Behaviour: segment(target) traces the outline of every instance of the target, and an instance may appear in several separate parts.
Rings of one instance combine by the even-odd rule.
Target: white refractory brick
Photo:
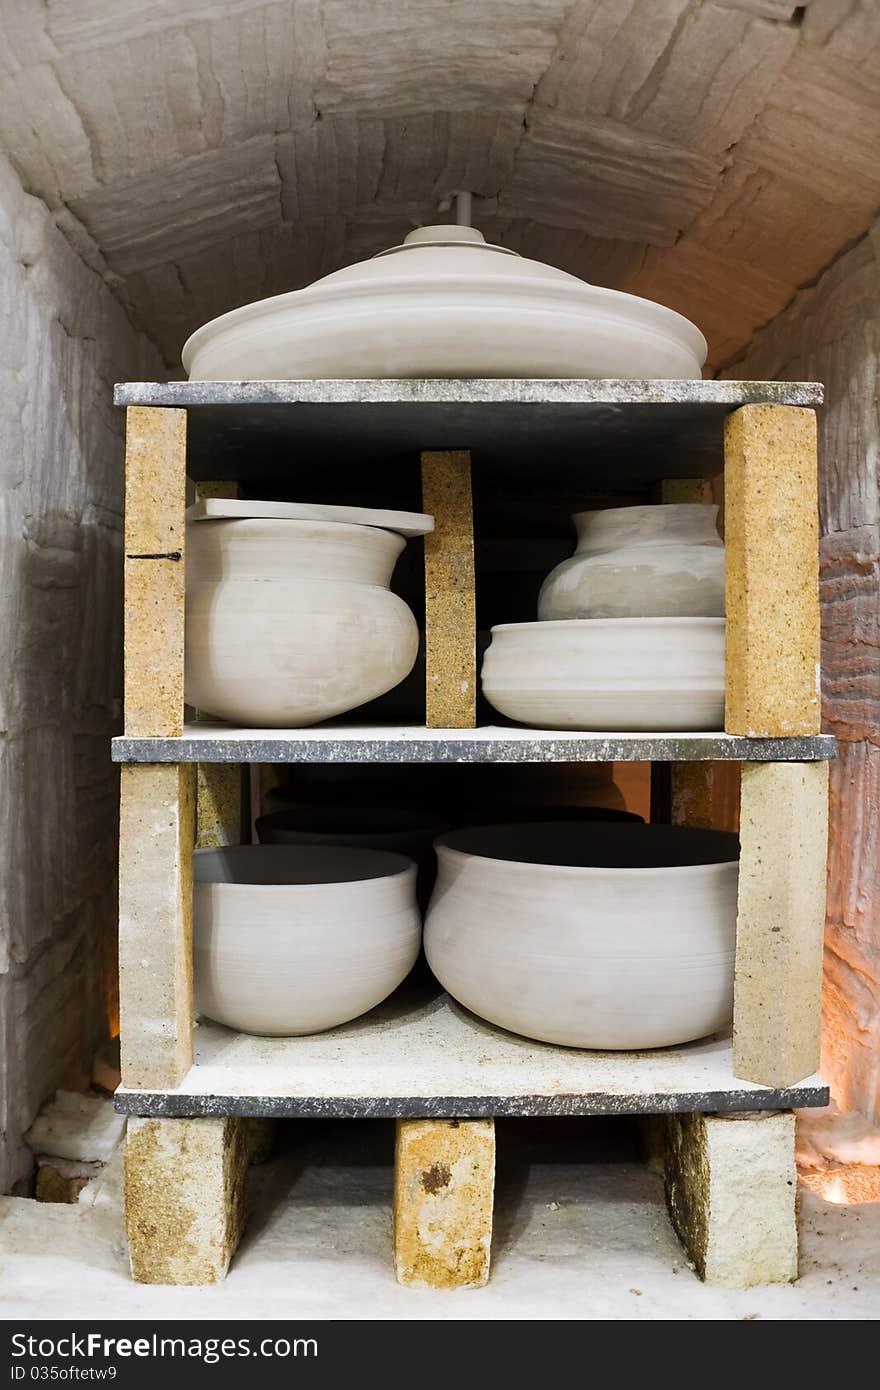
[[[34,1152],[69,1160],[91,1163],[108,1161],[125,1133],[125,1117],[115,1113],[112,1098],[58,1090],[53,1101],[44,1108],[25,1135],[25,1140]]]
[[[721,1117],[694,1113],[669,1117],[665,1156],[667,1204],[676,1230],[701,1277],[709,1283],[741,1288],[762,1284],[790,1282],[797,1277],[796,1170],[794,1157],[795,1118],[792,1112]]]
[[[109,760],[109,740],[118,729],[123,415],[112,406],[110,383],[117,378],[143,379],[163,374],[162,362],[145,337],[133,331],[120,304],[56,228],[43,203],[25,193],[10,165],[0,156],[0,488],[3,542],[0,548],[0,659],[4,673],[0,698],[0,843],[6,868],[0,928],[0,1014],[2,1019],[0,1191],[6,1191],[31,1172],[32,1154],[21,1137],[57,1085],[88,1086],[92,1058],[101,1041],[115,1029],[115,877],[118,774]],[[2,5],[0,52],[8,25],[25,20],[24,6]],[[15,51],[29,63],[42,51],[28,41]],[[53,156],[63,161],[66,147],[61,140]],[[42,24],[49,7],[37,7]]]

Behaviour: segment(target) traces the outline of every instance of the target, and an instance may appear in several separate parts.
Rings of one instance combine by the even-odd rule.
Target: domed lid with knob
[[[588,283],[571,274],[487,242],[476,228],[457,225],[432,225],[412,230],[401,244],[332,273],[305,288],[238,308],[196,330],[183,349],[183,363],[192,379],[284,379],[330,377],[405,377],[698,378],[708,349],[702,333],[682,315],[648,300]]]

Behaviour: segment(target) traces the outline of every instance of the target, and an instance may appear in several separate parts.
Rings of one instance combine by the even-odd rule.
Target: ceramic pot
[[[738,860],[737,836],[720,832],[654,825],[544,824],[486,827],[455,832],[438,840],[438,879],[425,926],[425,949],[432,970],[454,999],[490,1022],[529,1037],[566,1046],[608,1049],[643,1049],[681,1044],[727,1027],[732,1015]]]
[[[538,599],[538,617],[542,620],[592,618],[724,616],[724,546],[716,530],[717,506],[700,504],[669,504],[581,512],[572,517],[579,537],[575,554],[548,574]]]
[[[492,629],[492,642],[484,659],[481,675],[483,694],[495,709],[514,721],[543,728],[629,732],[722,730],[724,721],[725,660],[725,623],[723,618],[631,618],[542,622],[502,625]]]
[[[449,828],[446,821],[420,811],[402,807],[356,805],[346,802],[335,806],[293,808],[269,813],[256,819],[256,831],[261,844],[274,844],[351,846],[402,854],[414,860],[418,867],[417,894],[420,904],[427,905],[436,875],[436,859],[433,846],[435,838]]]
[[[207,1018],[240,1031],[270,1036],[289,1036],[323,1031],[367,1012],[389,995],[406,976],[418,955],[421,922],[415,900],[415,865],[404,857],[370,850],[316,846],[240,846],[196,851],[194,877],[194,971],[197,1011]]]
[[[702,333],[682,316],[649,300],[588,284],[572,275],[488,243],[470,226],[425,226],[409,234],[403,243],[366,261],[335,272],[305,288],[238,308],[199,328],[183,347],[183,364],[191,379],[392,378],[423,377],[699,378],[708,347]]]
[[[408,606],[388,589],[393,569],[405,543],[399,535],[371,526],[286,520],[244,519],[194,522],[187,530],[185,691],[187,702],[221,719],[252,727],[303,727],[351,710],[392,688],[410,673],[418,652],[418,626]]]

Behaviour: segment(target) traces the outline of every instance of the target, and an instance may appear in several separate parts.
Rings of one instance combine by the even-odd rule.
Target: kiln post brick
[[[697,1271],[707,1283],[744,1289],[759,1284],[792,1282],[797,1276],[795,1117],[791,1111],[720,1116],[700,1114],[673,1115],[668,1118],[665,1151],[666,1199],[673,1225]]]
[[[393,1217],[395,1269],[399,1283],[445,1289],[483,1286],[489,1279],[495,1172],[495,1132],[492,1118],[466,1121],[402,1120],[397,1123]]]
[[[820,763],[743,763],[740,830],[741,850],[738,898],[734,1026],[734,1072],[737,1077],[768,1086],[785,1087],[810,1076],[819,1066],[819,1052],[828,818],[828,764]]]
[[[195,764],[132,764],[121,768],[119,891],[119,963],[122,1084],[130,1088],[159,1089],[177,1086],[192,1063],[193,1002],[192,995],[192,860],[195,829]]]
[[[245,1178],[252,1148],[252,1135],[247,1121],[234,1117],[161,1119],[133,1118],[129,1121],[125,1154],[125,1192],[126,1220],[132,1275],[137,1282],[153,1284],[196,1285],[217,1283],[224,1277],[242,1231]]]
[[[727,676],[725,726],[728,733],[760,737],[810,735],[820,731],[820,643],[817,428],[814,410],[799,407],[746,405],[728,415],[725,425],[725,500]]]
[[[181,409],[131,406],[126,411],[125,506],[124,720],[128,737],[173,737],[182,734],[184,698],[184,569],[186,477],[186,411]]]
[[[426,724],[432,728],[470,728],[476,725],[476,625],[473,517],[470,455],[467,451],[427,452],[421,454],[423,509],[435,517],[435,529],[425,537]]]

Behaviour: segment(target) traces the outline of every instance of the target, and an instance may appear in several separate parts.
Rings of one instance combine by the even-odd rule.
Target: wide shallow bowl
[[[197,1010],[202,1015],[240,1031],[262,1035],[287,1036],[319,1032],[355,1018],[381,1002],[408,975],[420,946],[420,919],[415,900],[415,865],[405,857],[372,850],[318,846],[240,846],[196,851],[194,894],[194,968]]]
[[[392,378],[423,377],[699,378],[707,344],[699,330],[681,315],[651,301],[584,282],[573,275],[486,243],[479,232],[469,227],[431,226],[410,233],[402,244],[364,262],[337,271],[305,288],[240,307],[202,326],[183,346],[183,363],[191,379]]]
[[[350,846],[401,854],[415,860],[418,866],[418,898],[426,905],[436,875],[436,860],[433,845],[435,838],[449,828],[448,822],[419,810],[402,807],[355,804],[344,802],[338,805],[292,808],[271,812],[256,819],[256,831],[261,844],[272,844]]]
[[[407,604],[389,589],[393,568],[406,543],[401,536],[374,526],[320,521],[246,518],[194,521],[187,529],[185,691],[189,704],[240,726],[302,728],[356,708],[393,688],[411,672],[418,653],[418,625]]]
[[[456,1000],[491,1023],[538,1040],[569,1046],[613,1050],[645,1049],[680,1044],[726,1028],[732,1014],[738,859],[738,837],[723,832],[654,825],[586,825],[536,823],[460,830],[438,840],[438,878],[425,926],[425,950],[433,973]]]
[[[721,618],[658,618],[564,620],[500,625],[492,628],[492,641],[482,663],[482,692],[493,708],[514,721],[539,727],[589,731],[656,731],[719,730],[723,728],[725,676],[725,620]]]

